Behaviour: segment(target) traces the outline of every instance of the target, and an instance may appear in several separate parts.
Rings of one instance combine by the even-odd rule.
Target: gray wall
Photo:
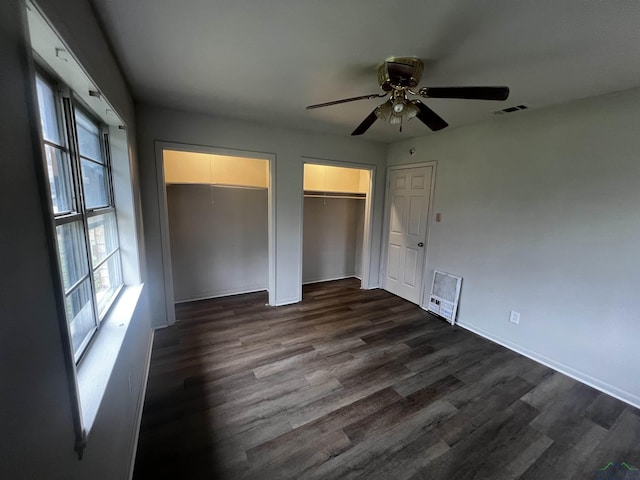
[[[176,301],[205,298],[268,289],[268,252],[267,189],[259,189],[216,187],[205,185],[168,185],[167,196],[174,292]]]
[[[361,139],[313,133],[194,113],[142,105],[137,108],[138,132],[147,261],[149,272],[149,285],[152,298],[154,325],[167,325],[164,291],[159,209],[159,191],[154,141],[172,142],[269,153],[276,155],[276,174],[274,191],[276,252],[275,272],[276,278],[276,303],[283,304],[301,300],[302,232],[302,157],[350,162],[377,167],[373,200],[373,206],[371,260],[371,280],[374,285],[378,284],[384,186],[385,145]]]
[[[304,197],[303,250],[303,282],[307,283],[348,277],[353,276],[361,269],[357,262],[361,262],[362,254],[362,235],[365,201],[356,199],[324,198]]]
[[[428,160],[438,161],[433,213],[442,212],[442,222],[431,225],[427,256],[427,280],[432,278],[434,268],[463,276],[459,316],[459,323],[640,406],[640,377],[636,372],[640,361],[640,296],[637,289],[640,284],[640,160],[640,89],[627,92],[580,101],[553,108],[521,112],[482,123],[393,144],[389,150],[388,165]],[[508,322],[511,309],[521,313],[519,326]],[[417,148],[414,156],[408,155],[411,147]]]
[[[31,72],[28,67],[29,56],[23,29],[22,3],[16,0],[0,1],[0,101],[1,105],[0,138],[4,153],[0,157],[0,216],[2,228],[0,243],[0,375],[3,383],[0,407],[2,413],[0,443],[0,479],[122,479],[130,465],[132,441],[136,425],[135,414],[142,387],[145,355],[150,345],[151,333],[147,311],[141,303],[126,338],[89,440],[84,459],[79,462],[73,449],[74,439],[70,400],[53,288],[52,272],[46,239],[46,224],[40,200],[32,135],[30,130]],[[100,87],[129,124],[134,125],[133,106],[124,81],[97,24],[89,4],[83,0],[41,0],[41,5]]]

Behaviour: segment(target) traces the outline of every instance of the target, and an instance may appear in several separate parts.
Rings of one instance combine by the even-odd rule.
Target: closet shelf
[[[233,184],[209,183],[205,183],[173,182],[165,184],[168,186],[174,186],[172,185],[181,186],[207,186],[221,188],[237,188],[241,189],[264,190],[268,190],[268,187]]]
[[[363,193],[351,192],[338,192],[320,191],[316,191],[304,190],[304,197],[311,198],[331,198],[350,199],[354,199],[365,200],[367,195]]]

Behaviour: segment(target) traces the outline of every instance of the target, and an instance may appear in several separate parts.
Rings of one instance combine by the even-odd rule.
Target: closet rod
[[[349,199],[364,200],[367,198],[364,196],[349,195],[333,194],[329,194],[325,195],[319,194],[304,194],[305,199],[306,198],[326,198],[345,199]]]

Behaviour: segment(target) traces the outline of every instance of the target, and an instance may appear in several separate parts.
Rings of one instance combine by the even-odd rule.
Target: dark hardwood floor
[[[303,303],[282,307],[268,307],[266,293],[250,294],[178,305],[176,325],[156,333],[137,456],[134,479],[425,479],[565,479],[640,478],[640,472],[627,471],[621,462],[640,467],[640,411],[425,312],[414,305],[381,290],[363,291],[355,279],[305,286]],[[608,470],[596,472],[611,462]]]

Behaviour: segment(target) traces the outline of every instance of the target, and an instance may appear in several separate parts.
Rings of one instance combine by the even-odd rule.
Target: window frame
[[[117,302],[125,286],[123,273],[121,249],[113,184],[113,177],[108,128],[75,92],[61,79],[35,57],[34,80],[36,85],[40,81],[46,84],[52,91],[56,123],[60,144],[45,138],[45,133],[41,121],[38,127],[43,154],[43,165],[50,218],[52,223],[58,267],[62,281],[64,266],[61,255],[61,247],[58,241],[58,226],[76,223],[80,225],[84,242],[82,249],[84,273],[68,287],[63,280],[59,292],[65,312],[64,319],[74,364],[77,368],[86,355],[99,332],[102,323]],[[70,194],[71,210],[55,212],[46,150],[47,146],[61,152],[66,163],[68,179],[67,186],[71,190]],[[83,339],[76,347],[72,338],[70,312],[66,307],[69,297],[88,283],[89,287],[93,326],[84,335]],[[112,214],[113,228],[110,233],[116,244],[115,248],[94,265],[89,225],[90,218]],[[83,180],[82,159],[90,161],[104,168],[104,185],[107,202],[105,206],[87,207]],[[97,127],[101,162],[80,154],[76,113],[77,111]],[[100,310],[98,299],[95,273],[114,257],[117,258],[117,285]],[[37,107],[39,118],[43,117],[38,97]]]

